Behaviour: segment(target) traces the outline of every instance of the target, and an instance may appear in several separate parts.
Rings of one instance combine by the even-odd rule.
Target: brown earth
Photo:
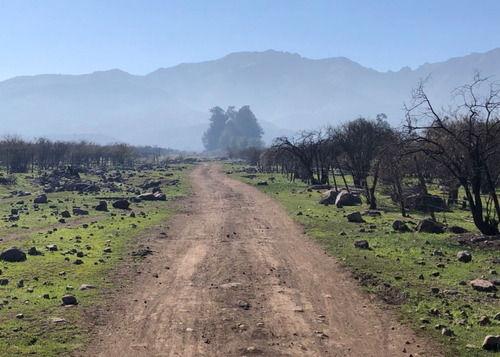
[[[196,168],[191,175],[194,195],[187,202],[186,213],[180,214],[170,223],[168,231],[148,241],[152,252],[140,266],[141,274],[110,303],[109,311],[104,315],[105,325],[97,328],[94,342],[84,354],[90,356],[280,356],[430,356],[440,355],[430,344],[397,322],[391,310],[382,308],[359,288],[333,258],[329,257],[318,244],[307,238],[276,202],[256,189],[224,176],[215,165],[204,164]]]

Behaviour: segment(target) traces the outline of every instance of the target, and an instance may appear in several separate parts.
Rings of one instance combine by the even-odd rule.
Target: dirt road
[[[377,307],[350,279],[334,260],[323,252],[320,246],[303,235],[301,231],[274,201],[254,188],[226,177],[217,166],[207,164],[197,167],[191,174],[194,194],[187,203],[186,211],[169,223],[169,228],[147,243],[156,254],[150,255],[141,267],[141,274],[111,306],[106,325],[98,330],[95,342],[86,353],[90,356],[243,356],[247,355],[292,356],[436,356],[429,345],[415,336],[411,330],[398,324],[391,313]]]

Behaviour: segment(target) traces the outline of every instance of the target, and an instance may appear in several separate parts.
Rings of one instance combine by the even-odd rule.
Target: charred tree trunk
[[[346,181],[345,176],[341,167],[337,159],[335,159],[337,166],[339,169],[339,171],[341,175],[342,179],[344,183],[344,185],[347,191],[350,192],[348,185]]]
[[[478,180],[473,180],[472,185],[472,193],[469,188],[468,185],[464,185],[465,190],[467,199],[469,203],[469,207],[472,215],[474,223],[481,233],[488,235],[495,235],[499,233],[498,229],[498,225],[493,225],[489,222],[485,221],[483,214],[483,210],[481,198],[480,187],[480,182],[474,182]]]
[[[334,168],[330,168],[332,172],[332,177],[334,185],[335,191],[338,191],[338,188],[336,178],[335,172]]]
[[[376,203],[375,192],[379,176],[380,162],[380,160],[377,160],[377,161],[374,172],[372,185],[369,190],[369,197],[370,209],[376,209],[377,207]]]
[[[418,160],[416,156],[413,156],[414,161],[417,174],[423,202],[433,221],[436,221],[436,219],[434,211],[434,207],[428,204],[429,199],[428,198],[429,195],[423,174],[422,174]]]

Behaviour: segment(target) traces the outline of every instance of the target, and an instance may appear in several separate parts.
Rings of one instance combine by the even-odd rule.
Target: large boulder
[[[472,288],[477,291],[488,292],[496,291],[497,289],[493,283],[491,281],[484,279],[479,278],[474,280],[470,282]]]
[[[61,300],[62,300],[63,305],[76,305],[78,304],[77,300],[75,296],[71,294],[67,294],[63,296],[62,296]]]
[[[162,191],[158,191],[154,193],[155,199],[161,201],[166,201],[167,198],[165,193],[161,192]]]
[[[433,221],[429,219],[425,219],[421,221],[420,221],[416,228],[416,231],[422,233],[422,232],[438,234],[444,233],[444,229],[443,225],[437,222]]]
[[[145,193],[137,196],[138,199],[146,201],[151,201],[156,200],[154,193]]]
[[[469,232],[466,229],[458,226],[451,226],[446,229],[449,232],[456,234],[463,234]]]
[[[45,194],[41,194],[37,196],[36,196],[33,202],[37,204],[43,203],[47,203],[48,201],[47,195]]]
[[[101,200],[98,205],[97,205],[93,208],[97,211],[106,212],[108,211],[107,205],[107,202],[103,200]]]
[[[23,251],[18,248],[14,246],[4,251],[0,254],[0,260],[6,261],[9,262],[21,262],[26,260],[26,255]]]
[[[443,212],[448,210],[446,203],[442,198],[436,195],[426,195],[418,193],[419,194],[414,194],[407,197],[405,201],[408,208],[419,211],[423,212],[427,212],[431,209],[435,212]]]
[[[128,209],[130,204],[131,203],[127,200],[123,199],[122,200],[118,200],[114,202],[113,202],[112,206],[115,208],[120,209]]]
[[[328,205],[332,204],[331,205],[335,204],[339,192],[332,189],[325,192],[319,202],[321,204]]]
[[[457,260],[461,262],[470,262],[472,258],[471,253],[468,251],[459,251],[457,254]]]
[[[365,240],[355,240],[354,243],[355,248],[362,249],[368,249],[369,247],[369,243]]]
[[[365,222],[362,217],[360,212],[354,212],[347,215],[347,217],[349,222],[360,223],[361,223]]]
[[[400,220],[395,220],[392,225],[392,227],[395,231],[404,232],[409,232],[410,230],[404,221]]]
[[[487,335],[484,340],[482,346],[483,349],[491,351],[500,351],[500,335]]]
[[[357,204],[361,204],[361,200],[359,196],[353,194],[347,191],[342,191],[337,195],[335,203],[336,205],[347,206],[353,206]]]

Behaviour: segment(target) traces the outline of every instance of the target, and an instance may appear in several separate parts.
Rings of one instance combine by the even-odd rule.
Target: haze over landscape
[[[497,23],[481,16],[479,9],[468,7],[466,1],[393,5],[382,2],[375,5],[363,1],[331,4],[327,1],[319,1],[313,6],[299,2],[245,2],[218,1],[210,4],[196,1],[174,2],[149,1],[142,3],[109,1],[104,4],[100,2],[28,1],[21,3],[7,2],[1,17],[3,29],[1,37],[6,55],[0,61],[0,101],[1,135],[19,135],[28,139],[42,136],[57,140],[87,139],[99,143],[120,141],[142,145],[155,145],[191,150],[202,150],[201,136],[208,126],[209,108],[249,105],[264,128],[267,144],[277,135],[287,135],[295,131],[385,113],[392,125],[399,125],[404,117],[403,106],[420,80],[429,76],[428,93],[438,107],[449,105],[451,91],[458,86],[470,82],[475,70],[494,79],[500,75],[500,51],[493,37],[481,34],[494,34]],[[499,6],[492,0],[482,4],[492,10]],[[461,28],[464,18],[470,22],[466,31]]]
[[[396,0],[0,0],[0,356],[84,356],[93,357],[214,356],[489,357],[500,354],[500,85],[499,0]]]
[[[83,138],[102,143],[121,141],[141,145],[153,144],[191,150],[202,150],[201,135],[208,127],[208,108],[219,105],[223,107],[249,105],[263,125],[267,143],[276,136],[289,134],[297,130],[317,127],[327,123],[339,123],[361,116],[374,117],[379,113],[386,113],[391,124],[398,125],[404,118],[403,104],[410,98],[411,90],[423,77],[432,76],[428,86],[429,94],[441,107],[450,102],[452,89],[471,80],[474,68],[490,76],[500,77],[500,48],[484,54],[474,54],[440,63],[422,65],[415,70],[404,68],[397,72],[378,72],[364,67],[346,58],[332,58],[321,60],[310,60],[299,55],[275,51],[234,53],[217,60],[159,69],[145,76],[136,76],[117,69],[82,75],[44,75],[17,77],[0,83],[0,117],[15,119],[5,121],[2,126],[3,133],[17,133],[27,137],[46,136],[50,138],[67,140]]]

